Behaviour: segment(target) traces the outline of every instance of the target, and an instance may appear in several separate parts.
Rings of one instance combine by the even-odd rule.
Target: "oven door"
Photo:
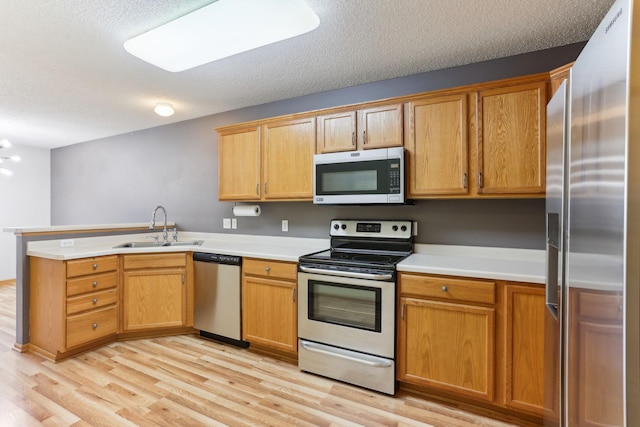
[[[369,354],[393,359],[395,354],[395,281],[382,281],[313,273],[299,272],[298,277],[299,301],[298,306],[298,334],[300,338]]]

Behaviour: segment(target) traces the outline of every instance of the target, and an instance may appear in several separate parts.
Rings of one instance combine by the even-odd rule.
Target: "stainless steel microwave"
[[[356,151],[321,154],[314,155],[314,204],[403,204],[405,200],[405,171],[404,148],[399,147]]]

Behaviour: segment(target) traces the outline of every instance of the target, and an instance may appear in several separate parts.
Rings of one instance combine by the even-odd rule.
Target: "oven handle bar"
[[[300,266],[300,271],[307,273],[312,273],[329,275],[343,277],[362,279],[376,280],[381,281],[388,281],[393,279],[393,275],[391,273],[379,274],[365,273],[351,272],[331,270],[320,269],[311,267]]]
[[[346,353],[346,351],[336,348],[332,348],[329,351],[326,346],[303,340],[299,340],[302,347],[309,351],[323,354],[345,359],[350,361],[359,363],[374,367],[389,368],[392,364],[392,362],[387,360],[382,360],[376,357],[375,360],[370,360],[366,359],[367,355],[363,355],[360,357],[354,357]]]

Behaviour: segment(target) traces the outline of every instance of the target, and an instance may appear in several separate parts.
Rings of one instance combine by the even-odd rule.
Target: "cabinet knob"
[[[93,304],[95,304],[99,301],[97,300],[99,299],[95,298],[92,300]]]
[[[446,286],[442,286],[442,288],[441,288],[443,292],[447,292],[448,291],[448,287]]]
[[[92,265],[94,266],[92,266],[95,271],[98,267],[98,264],[96,263],[94,264]]]
[[[266,267],[265,270],[267,272],[271,271],[270,270],[270,267]]]
[[[97,287],[98,283],[99,282],[95,281],[92,283],[92,285],[94,288]]]
[[[97,323],[93,323],[92,326],[93,329],[97,329],[98,325]]]

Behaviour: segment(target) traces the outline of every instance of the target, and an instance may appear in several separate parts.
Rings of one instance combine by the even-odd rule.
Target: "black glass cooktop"
[[[306,262],[315,263],[370,267],[381,268],[394,268],[396,264],[409,255],[407,254],[400,254],[384,253],[380,254],[356,252],[348,252],[332,250],[323,251],[307,255],[300,258],[300,262]]]

